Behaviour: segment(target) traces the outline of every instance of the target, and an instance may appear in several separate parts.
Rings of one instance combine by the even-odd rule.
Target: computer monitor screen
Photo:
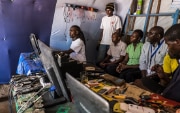
[[[103,99],[102,97],[98,95],[87,87],[80,82],[69,74],[70,73],[66,73],[66,77],[68,86],[70,89],[71,94],[73,99],[75,103],[75,105],[78,111],[78,113],[111,113],[110,106],[107,100]]]
[[[56,91],[59,96],[64,96],[69,102],[69,96],[68,92],[67,87],[63,78],[61,71],[61,69],[60,69],[55,57],[54,53],[55,51],[40,40],[38,40],[38,45],[40,49],[41,52],[39,56],[45,69],[47,73],[48,77],[53,84],[56,88]]]
[[[35,34],[31,33],[29,38],[30,38],[31,45],[33,49],[33,50],[37,57],[38,57],[41,52],[39,46],[38,45],[37,36],[36,38]]]

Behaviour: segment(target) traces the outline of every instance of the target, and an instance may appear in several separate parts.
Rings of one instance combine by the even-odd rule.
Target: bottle
[[[144,0],[138,0],[136,13],[138,15],[139,13],[140,15],[142,11],[143,1]]]

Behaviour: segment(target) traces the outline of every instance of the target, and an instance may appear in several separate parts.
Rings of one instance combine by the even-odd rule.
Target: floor
[[[76,109],[74,105],[71,104],[73,103],[65,103],[65,104],[54,106],[56,107],[48,108],[49,109],[45,111],[47,112],[50,113],[77,113]],[[10,112],[9,102],[8,99],[0,99],[0,113],[17,113],[16,112],[15,104],[13,102],[12,111],[13,112]]]
[[[0,113],[16,113],[16,109],[14,101],[12,104],[12,107],[10,107],[8,96],[9,89],[9,85],[0,85]],[[48,113],[77,113],[76,110],[75,106],[71,102],[67,102],[62,104],[56,105],[53,107],[47,108],[46,111]]]
[[[4,99],[0,99],[0,113],[11,113],[10,110],[8,98],[2,98]],[[15,106],[13,103],[12,109],[12,113],[16,113]]]
[[[9,86],[8,84],[1,84],[0,87],[0,113],[11,113],[10,110],[9,104],[10,106],[8,98]],[[12,108],[11,106],[12,110],[12,113],[16,113],[14,102]]]

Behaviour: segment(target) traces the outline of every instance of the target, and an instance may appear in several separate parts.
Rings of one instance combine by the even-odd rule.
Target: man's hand
[[[101,62],[100,65],[102,68],[105,68],[106,64],[103,62]]]
[[[119,64],[116,68],[116,72],[120,73],[121,71],[121,64],[119,62]]]
[[[154,65],[151,69],[153,71],[155,71],[160,79],[164,78],[164,71],[162,66],[158,64]]]
[[[126,65],[122,63],[119,63],[119,64],[116,69],[117,72],[119,73],[125,69],[126,69]]]

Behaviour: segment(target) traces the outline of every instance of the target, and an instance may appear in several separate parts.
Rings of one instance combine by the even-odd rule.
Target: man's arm
[[[114,64],[122,62],[125,56],[123,56],[121,55],[119,59],[109,63],[110,64]]]
[[[147,73],[147,63],[146,58],[147,60],[146,55],[147,57],[146,53],[147,49],[144,49],[148,47],[144,44],[142,48],[140,57],[139,62],[139,67],[141,71],[142,76],[145,77],[146,77]]]
[[[146,77],[147,73],[147,70],[141,70],[142,77]]]
[[[121,35],[121,28],[117,29],[116,31],[119,35],[120,37]]]
[[[102,63],[109,62],[109,59],[112,57],[109,55],[107,55],[103,61],[100,62]]]
[[[112,57],[109,55],[107,55],[105,59],[102,61],[101,61],[99,65],[103,68],[109,64],[109,59]]]
[[[101,34],[100,32],[99,44],[100,44],[101,40],[102,40],[103,32],[105,30],[101,29],[100,30]]]

